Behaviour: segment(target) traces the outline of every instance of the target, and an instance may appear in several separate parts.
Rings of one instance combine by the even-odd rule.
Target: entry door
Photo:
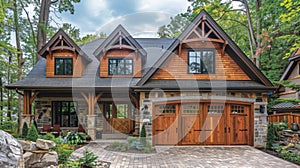
[[[226,111],[223,109],[225,108],[225,104],[205,104],[204,107],[204,119],[205,119],[203,124],[201,133],[200,137],[200,141],[207,145],[222,145],[226,144],[226,133],[225,129],[226,125]]]
[[[249,116],[250,108],[249,106],[241,105],[231,105],[230,108],[230,121],[228,133],[230,134],[230,144],[248,144],[249,137]]]
[[[159,105],[155,106],[155,110],[153,118],[153,142],[154,144],[167,145],[173,145],[178,144],[178,118],[177,120],[178,105],[176,104],[169,104],[165,105]]]

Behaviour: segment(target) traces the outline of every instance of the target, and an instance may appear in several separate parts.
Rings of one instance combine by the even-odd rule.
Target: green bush
[[[7,121],[3,122],[0,126],[0,130],[2,130],[8,133],[13,135],[14,137],[18,136],[16,137],[20,136],[17,134],[18,130],[18,123],[14,121]]]
[[[86,150],[84,153],[84,156],[77,161],[79,161],[81,166],[91,167],[95,167],[95,161],[97,160],[98,156],[94,156],[96,155],[92,152],[90,152]]]
[[[272,149],[272,147],[276,140],[278,140],[279,136],[278,131],[277,133],[277,128],[273,123],[269,123],[271,124],[268,124],[267,141],[266,146],[267,149]]]
[[[56,153],[57,151],[58,156],[58,160],[59,164],[65,164],[68,160],[70,156],[73,152],[74,150],[74,146],[72,146],[68,144],[59,144],[61,145],[57,145],[55,149]]]
[[[26,137],[28,133],[28,126],[26,122],[24,122],[22,129],[22,137],[25,138],[26,138]]]
[[[51,133],[47,133],[47,134],[39,136],[40,139],[42,139],[54,141],[55,140],[55,136]]]
[[[34,124],[31,124],[30,128],[26,137],[26,140],[30,140],[31,141],[36,142],[36,141],[38,138],[38,132]]]
[[[145,147],[146,143],[146,132],[145,125],[143,124],[140,135],[140,140],[141,142]]]
[[[82,144],[85,139],[85,136],[83,134],[74,132],[68,132],[64,139],[64,143],[67,143],[71,145],[75,145]]]
[[[288,123],[286,122],[274,122],[273,124],[275,128],[279,131],[286,130],[288,129]]]

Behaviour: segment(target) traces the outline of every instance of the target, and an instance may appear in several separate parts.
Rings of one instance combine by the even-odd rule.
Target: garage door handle
[[[199,130],[193,130],[196,131],[203,131],[201,129]]]
[[[157,131],[165,131],[163,130],[154,130]]]
[[[249,131],[246,129],[239,129],[239,131]]]
[[[228,133],[230,133],[230,126],[228,129]]]
[[[206,130],[206,129],[203,131],[213,131],[211,130]]]
[[[227,128],[225,127],[224,129],[224,133],[226,133]]]

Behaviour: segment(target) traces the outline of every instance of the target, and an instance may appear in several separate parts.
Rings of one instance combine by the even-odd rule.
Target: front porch
[[[37,125],[40,132],[42,132],[45,125],[49,125],[53,129],[53,125],[59,125],[61,134],[71,131],[79,132],[79,126],[81,125],[85,132],[93,138],[91,139],[121,139],[125,138],[129,135],[138,135],[139,129],[139,123],[137,121],[139,111],[138,100],[133,94],[119,93],[117,98],[113,98],[112,94],[108,92],[92,91],[82,91],[75,93],[71,91],[54,92],[48,91],[35,91],[33,95],[30,91],[24,91],[24,95],[27,95],[29,102],[25,97],[24,102],[24,110],[23,123],[26,122],[29,124],[36,122]]]

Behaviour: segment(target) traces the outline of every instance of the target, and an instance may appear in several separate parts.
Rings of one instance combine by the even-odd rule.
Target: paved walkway
[[[72,154],[76,157],[81,157],[85,150],[92,151],[97,155],[99,160],[111,162],[111,168],[122,168],[126,167],[141,168],[165,168],[169,167],[174,168],[233,168],[282,168],[293,168],[300,167],[296,165],[281,159],[265,153],[252,147],[246,146],[230,146],[232,147],[224,146],[190,146],[170,147],[160,146],[156,147],[157,153],[149,154],[143,154],[127,153],[107,151],[104,148],[107,144],[99,143],[91,143],[77,150]]]

